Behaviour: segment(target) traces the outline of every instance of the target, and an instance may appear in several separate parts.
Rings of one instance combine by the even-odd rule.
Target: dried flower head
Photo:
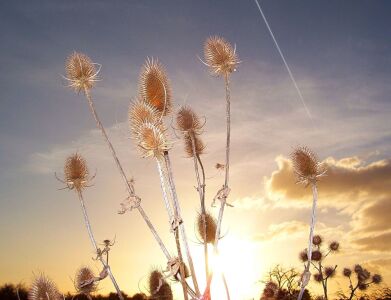
[[[313,261],[320,261],[322,258],[322,252],[318,250],[316,250],[312,252],[312,256],[311,257]]]
[[[165,130],[162,126],[158,126],[154,124],[150,123],[143,123],[140,127],[136,137],[138,144],[138,146],[141,152],[143,157],[152,157],[160,159],[164,154],[164,152],[170,150],[170,144],[167,138]]]
[[[372,278],[373,283],[378,284],[382,282],[382,276],[378,274],[374,274]]]
[[[218,170],[224,170],[225,168],[225,164],[217,163],[216,162],[215,168]]]
[[[324,272],[326,277],[333,277],[335,274],[335,268],[330,266],[326,267],[325,266]]]
[[[355,273],[359,273],[363,271],[363,269],[361,265],[357,264],[354,266],[354,271]]]
[[[313,275],[315,281],[320,282],[323,280],[323,276],[322,273],[317,273]]]
[[[323,169],[321,164],[318,160],[316,154],[306,147],[299,147],[292,152],[291,157],[294,171],[296,175],[298,183],[305,183],[303,184],[316,183],[319,177],[323,176],[325,174],[325,170]]]
[[[304,250],[299,253],[299,257],[302,262],[307,262],[308,260],[308,255],[307,250]]]
[[[204,125],[201,121],[197,114],[189,107],[185,106],[182,106],[178,111],[176,115],[176,123],[179,130],[185,133],[193,133],[197,135],[202,133],[202,129]]]
[[[350,277],[352,273],[352,270],[348,268],[344,268],[343,271],[343,275],[346,277]]]
[[[362,269],[362,271],[358,273],[357,274],[358,279],[359,281],[363,281],[363,282],[369,279],[371,274],[370,273],[367,269]]]
[[[95,65],[96,66],[88,56],[82,53],[74,52],[67,58],[65,65],[66,73],[66,78],[69,82],[69,87],[73,88],[77,92],[91,89],[99,79],[98,80],[98,75],[100,68],[96,69]]]
[[[362,282],[358,283],[358,289],[362,291],[366,290],[368,286],[366,283]]]
[[[205,231],[203,219],[202,214],[199,214],[197,218],[197,225],[198,233],[202,240],[203,241],[205,242],[204,238],[205,238],[207,243],[213,244],[215,239],[216,231],[217,227],[216,220],[210,213],[206,213],[205,217],[206,231]]]
[[[141,70],[139,80],[139,94],[142,100],[145,101],[154,107],[157,111],[163,115],[167,115],[171,111],[172,105],[172,100],[170,84],[164,68],[162,64],[157,60],[147,58],[147,59]]]
[[[339,242],[335,241],[334,241],[330,243],[329,247],[330,251],[331,251],[335,252],[339,250],[339,246],[340,246]]]
[[[204,153],[205,147],[204,143],[202,141],[199,136],[194,135],[192,136],[186,135],[185,137],[184,135],[185,151],[187,153],[188,157],[193,157],[194,155],[194,149],[195,147],[195,152],[196,156],[200,155]],[[193,149],[193,144],[192,137],[194,140],[194,148]]]
[[[217,36],[213,36],[206,39],[204,46],[204,55],[206,63],[209,67],[212,74],[218,76],[227,76],[231,73],[236,70],[236,67],[239,62],[235,49],[231,45],[230,43],[223,38]]]
[[[158,124],[160,120],[158,111],[150,104],[144,101],[138,100],[138,101],[131,103],[129,107],[128,116],[129,123],[131,131],[133,135],[137,135],[141,126],[145,123]]]
[[[88,295],[91,293],[95,292],[97,289],[97,285],[96,278],[93,272],[90,267],[84,266],[77,270],[75,277],[74,284],[77,292],[83,294]]]
[[[277,284],[271,281],[269,282],[267,282],[263,292],[262,299],[266,298],[266,299],[274,297],[278,289],[278,288]]]
[[[89,185],[88,183],[92,178],[89,177],[89,173],[85,159],[77,153],[71,155],[67,158],[65,162],[64,169],[65,182],[69,189],[77,189],[75,190],[80,191]]]
[[[149,278],[149,291],[151,295],[151,299],[173,300],[173,294],[170,285],[165,281],[163,276],[161,272],[157,270],[154,270],[150,273]]]
[[[313,236],[313,244],[317,246],[319,246],[322,242],[322,237],[320,235],[317,235]]]
[[[60,294],[54,282],[43,274],[41,274],[35,278],[29,290],[28,295],[28,299],[31,300],[59,300],[61,299]]]

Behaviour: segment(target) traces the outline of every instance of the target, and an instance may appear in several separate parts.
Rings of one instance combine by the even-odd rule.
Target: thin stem
[[[180,263],[180,275],[182,287],[185,299],[186,300],[188,299],[187,292],[187,288],[185,276],[185,271],[183,267],[183,260],[180,243],[179,238],[178,229],[177,227],[173,228],[171,226],[175,226],[175,218],[173,214],[172,210],[167,194],[164,181],[164,175],[162,169],[160,160],[157,157],[156,159],[161,187],[163,198],[169,218],[169,225],[171,229],[173,229],[173,231],[176,243],[176,246]]]
[[[225,289],[226,293],[227,299],[230,300],[230,296],[229,289],[224,273],[221,274]]]
[[[199,289],[195,271],[193,262],[188,243],[186,232],[183,221],[179,224],[183,245],[184,245],[189,266],[195,291],[198,297],[201,294]],[[165,163],[167,172],[171,195],[174,203],[174,210],[177,216],[181,219],[181,211],[177,194],[174,182],[172,169],[169,157],[167,150],[164,154]]]
[[[198,186],[198,191],[200,199],[201,210],[201,214],[203,230],[203,240],[204,250],[205,268],[206,280],[208,277],[208,272],[209,274],[208,265],[208,258],[207,237],[206,239],[207,233],[206,215],[205,202],[205,177],[203,168],[202,167],[203,177],[203,184],[201,184],[200,176],[198,166],[198,161],[200,161],[200,159],[196,152],[196,149],[194,133],[189,133],[191,139],[192,145],[193,159],[195,172]]]
[[[135,195],[135,191],[133,186],[129,180],[128,180],[114,149],[99,118],[95,109],[93,100],[90,93],[88,89],[85,89],[84,91],[92,114],[96,122],[97,127],[100,129],[103,136],[111,151],[113,157],[119,170],[121,176],[124,182],[129,194],[131,197]],[[158,244],[168,260],[171,258],[162,240],[158,234],[156,230],[140,204],[137,208],[139,212],[149,228]]]
[[[312,183],[313,201],[311,219],[310,231],[308,245],[308,250],[307,254],[308,258],[308,261],[303,274],[305,275],[309,270],[311,264],[313,240],[314,230],[316,219],[316,210],[318,195],[316,183]],[[301,289],[297,300],[301,300],[305,289],[305,286],[309,283],[304,281],[303,281],[301,285]]]
[[[91,242],[96,252],[97,253],[98,253],[98,249],[96,241],[93,234],[92,230],[87,213],[87,211],[84,203],[83,196],[81,191],[78,191],[78,194],[83,214],[85,223],[89,236]],[[113,274],[112,274],[110,266],[106,263],[102,256],[99,256],[99,259],[104,267],[107,271],[110,278],[117,292],[118,296],[121,300],[124,300],[123,296],[119,287],[115,279]]]

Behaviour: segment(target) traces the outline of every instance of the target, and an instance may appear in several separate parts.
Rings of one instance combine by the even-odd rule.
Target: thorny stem
[[[169,155],[167,151],[165,151],[164,156],[170,190],[174,205],[174,210],[177,216],[181,219],[181,211],[177,194],[174,182],[170,159],[169,160]],[[179,226],[181,231],[181,235],[183,244],[184,245],[192,279],[197,296],[200,296],[200,291],[199,289],[195,271],[194,266],[189,247],[185,228],[183,220]]]
[[[208,265],[208,258],[207,237],[206,239],[207,231],[206,217],[205,200],[205,176],[204,171],[202,166],[203,178],[203,183],[201,183],[199,171],[198,166],[198,162],[200,162],[201,161],[199,155],[197,155],[196,150],[195,140],[194,133],[189,133],[191,139],[192,145],[193,156],[194,166],[196,176],[198,187],[198,191],[200,199],[201,209],[201,214],[203,230],[203,242],[204,248],[205,266],[206,280],[208,277],[208,272],[209,274]]]
[[[312,210],[311,221],[309,238],[308,247],[307,258],[308,256],[308,261],[303,274],[303,279],[309,271],[311,263],[312,254],[312,250],[313,242],[312,244],[313,238],[314,230],[316,219],[316,210],[318,194],[317,187],[316,183],[312,183],[313,201]],[[303,280],[301,285],[301,289],[297,300],[301,300],[305,289],[305,286],[309,283],[305,281],[307,280]]]
[[[85,87],[84,91],[92,114],[96,122],[98,128],[100,129],[103,136],[110,149],[117,166],[125,184],[129,194],[129,196],[134,196],[135,194],[134,188],[130,181],[128,180],[114,149],[98,116],[94,106],[94,103],[90,94],[89,90]],[[146,223],[167,259],[171,259],[168,251],[153,225],[140,204],[137,208],[142,217]]]
[[[78,191],[78,194],[83,214],[86,227],[92,244],[97,254],[98,252],[98,247],[92,231],[92,230],[87,213],[87,211],[84,203],[83,196],[81,191]],[[109,276],[117,292],[118,296],[121,300],[124,300],[123,296],[119,287],[111,271],[111,270],[110,266],[106,263],[102,256],[99,256],[99,260],[100,260],[104,268],[106,269]]]
[[[157,157],[156,159],[160,181],[163,198],[169,218],[169,225],[173,230],[174,235],[176,243],[176,246],[180,263],[180,274],[181,282],[185,300],[187,300],[188,299],[185,272],[183,263],[183,259],[181,249],[179,238],[178,229],[178,227],[171,227],[172,226],[176,226],[175,223],[175,218],[173,214],[172,210],[167,194],[164,181],[164,177],[161,165],[161,163]]]

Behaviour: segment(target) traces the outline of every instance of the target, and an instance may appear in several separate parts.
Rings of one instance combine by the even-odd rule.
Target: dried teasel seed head
[[[205,215],[206,231],[205,231],[203,219],[203,216],[200,212],[197,217],[197,227],[198,233],[202,241],[205,242],[204,238],[205,238],[207,243],[213,244],[215,239],[217,224],[216,220],[210,213],[206,213]]]
[[[178,111],[176,115],[176,123],[179,130],[186,133],[193,133],[197,135],[201,134],[203,125],[199,117],[198,116],[190,107],[186,106],[182,106]]]
[[[99,72],[96,68],[96,66],[88,56],[82,53],[74,52],[67,58],[65,65],[66,74],[66,78],[69,82],[69,86],[77,92],[86,90],[90,90],[95,84],[99,80],[97,76]]]
[[[141,126],[146,123],[157,124],[160,122],[159,114],[157,110],[150,104],[144,101],[138,100],[138,101],[131,103],[129,107],[128,115],[130,130],[133,135],[137,135]]]
[[[165,130],[162,125],[160,126],[150,123],[145,123],[140,126],[138,131],[136,139],[138,144],[138,148],[139,148],[141,152],[143,157],[153,157],[159,159],[164,156],[164,152],[169,150],[171,146],[167,138]]]
[[[96,291],[97,289],[97,285],[96,278],[93,271],[89,267],[85,266],[84,266],[80,268],[79,268],[76,273],[74,282],[75,286],[77,292],[80,293],[87,295]]]
[[[331,251],[335,252],[339,250],[339,246],[340,246],[339,242],[335,241],[334,241],[330,243],[329,247],[330,251]]]
[[[195,147],[195,152],[196,156],[200,155],[204,153],[205,147],[204,143],[202,141],[199,136],[194,135],[190,136],[191,135],[186,135],[185,137],[184,135],[185,151],[187,153],[188,157],[193,157],[194,155],[194,149]],[[192,137],[194,140],[194,148],[193,149],[193,144]]]
[[[378,274],[374,274],[372,278],[373,283],[378,284],[382,282],[382,276]]]
[[[227,76],[231,73],[236,70],[236,66],[237,66],[239,62],[238,57],[234,49],[228,41],[221,37],[215,36],[207,38],[204,44],[204,55],[206,64],[208,65],[212,74],[218,76]]]
[[[88,177],[89,173],[85,159],[77,153],[75,153],[67,158],[65,162],[64,169],[64,173],[66,182],[71,188],[75,188],[77,191],[81,191],[86,185],[88,181]]]
[[[312,183],[316,183],[319,177],[323,175],[325,172],[322,167],[320,162],[318,160],[316,154],[306,147],[300,147],[291,152],[291,157],[295,174],[299,183],[306,183],[304,184]]]
[[[335,268],[330,266],[326,267],[325,266],[324,272],[326,277],[333,277],[335,274]]]
[[[41,274],[35,278],[29,290],[28,295],[28,299],[31,300],[60,300],[61,298],[60,294],[54,282],[46,276],[43,274]]]
[[[308,260],[308,255],[307,250],[304,250],[299,253],[299,257],[302,262],[307,262]]]
[[[170,285],[165,281],[163,276],[161,272],[157,270],[154,270],[150,273],[149,278],[149,291],[151,295],[151,299],[173,300],[173,294]]]
[[[171,89],[168,78],[166,74],[165,69],[161,63],[156,59],[151,59],[147,58],[147,59],[141,70],[139,80],[139,92],[140,98],[148,103],[154,107],[160,114],[167,115],[171,111],[172,105],[172,96]]]
[[[321,260],[323,255],[321,254],[323,253],[318,250],[316,250],[312,252],[311,260],[312,259],[314,261],[319,261]]]
[[[313,275],[315,281],[317,282],[321,282],[323,279],[323,275],[321,273],[317,273]]]
[[[314,245],[319,246],[322,242],[322,237],[320,235],[316,235],[314,236],[313,237],[313,241],[312,241]]]
[[[352,270],[348,268],[344,268],[343,271],[343,275],[346,277],[350,277],[352,273]]]

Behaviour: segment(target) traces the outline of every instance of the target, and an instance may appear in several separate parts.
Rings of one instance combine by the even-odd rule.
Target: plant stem
[[[161,187],[163,198],[169,218],[169,225],[171,229],[173,229],[173,231],[176,243],[176,246],[180,263],[180,273],[182,288],[183,288],[184,298],[186,300],[188,299],[187,291],[186,278],[183,262],[183,260],[180,243],[179,239],[178,228],[178,227],[173,228],[172,226],[176,224],[174,223],[176,219],[175,217],[174,217],[170,203],[168,199],[167,193],[165,188],[164,177],[162,169],[161,164],[158,158],[156,158],[158,169]]]
[[[127,178],[113,146],[112,145],[100,120],[95,109],[93,100],[90,93],[88,89],[85,89],[84,91],[92,114],[96,122],[97,127],[100,129],[103,136],[111,152],[119,171],[122,178],[128,191],[130,197],[135,196],[135,191],[133,186]],[[146,223],[167,259],[171,259],[168,251],[153,225],[140,204],[137,209]]]
[[[201,184],[200,176],[198,166],[198,161],[200,161],[200,157],[197,155],[196,150],[195,140],[194,133],[190,132],[192,133],[189,133],[191,140],[192,144],[193,158],[195,172],[198,186],[198,191],[200,199],[201,210],[201,214],[203,230],[203,241],[204,249],[205,269],[206,279],[207,281],[209,271],[208,268],[208,258],[207,237],[206,239],[207,231],[206,217],[205,200],[205,177],[203,168],[202,167],[203,177],[203,184]]]
[[[303,274],[304,274],[309,271],[311,263],[312,254],[312,250],[313,242],[312,244],[313,238],[314,230],[316,219],[316,210],[318,195],[316,182],[311,184],[313,195],[313,201],[312,208],[311,221],[309,238],[308,245],[308,251],[307,253],[308,261]],[[301,300],[306,286],[308,282],[302,282],[301,289],[297,300]]]
[[[173,174],[170,161],[168,152],[165,150],[164,155],[165,163],[167,172],[171,195],[173,199],[174,207],[174,211],[181,220],[181,211],[177,194],[173,177]],[[183,245],[184,245],[189,266],[195,291],[198,297],[200,295],[200,291],[199,289],[195,271],[194,266],[189,247],[185,228],[184,226],[184,222],[182,221],[179,226],[180,228]]]
[[[85,223],[89,236],[89,237],[94,248],[96,253],[98,253],[98,247],[92,231],[92,230],[87,213],[87,211],[84,203],[83,196],[81,191],[78,191],[78,194],[83,214]],[[123,296],[119,287],[111,271],[111,270],[110,266],[106,263],[102,256],[99,256],[99,259],[104,267],[107,271],[110,278],[117,292],[118,296],[121,300],[124,300]]]

